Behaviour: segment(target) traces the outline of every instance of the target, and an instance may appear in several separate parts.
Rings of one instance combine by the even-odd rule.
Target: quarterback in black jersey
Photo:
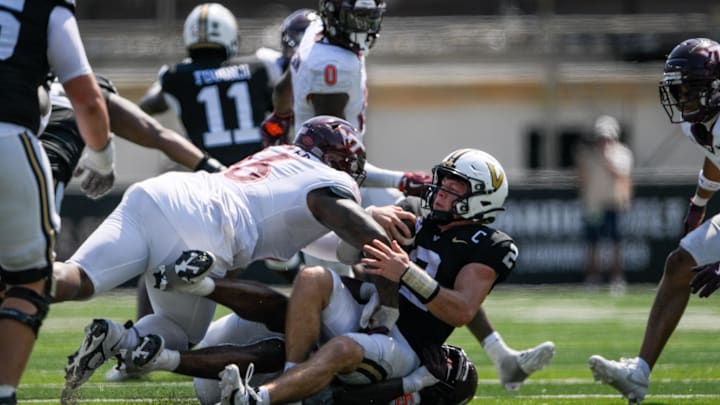
[[[258,126],[272,109],[272,87],[270,75],[264,63],[254,55],[237,56],[238,36],[236,18],[228,9],[217,3],[204,3],[195,7],[184,21],[183,39],[189,58],[173,66],[163,66],[158,75],[158,79],[139,102],[140,108],[151,114],[163,113],[171,107],[181,120],[188,136],[195,145],[228,166],[263,148]]]

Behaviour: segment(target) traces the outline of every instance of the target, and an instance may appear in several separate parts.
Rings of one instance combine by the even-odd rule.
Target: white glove
[[[98,152],[86,147],[80,159],[74,172],[74,176],[80,180],[80,186],[82,191],[90,198],[95,199],[101,197],[110,191],[115,180],[114,169],[115,150],[112,136],[104,149]]]

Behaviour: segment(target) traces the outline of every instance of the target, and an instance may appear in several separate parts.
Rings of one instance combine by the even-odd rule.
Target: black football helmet
[[[373,46],[379,34],[386,5],[384,0],[319,0],[319,12],[324,25],[324,33],[330,41],[355,52],[366,51]]]
[[[461,347],[445,344],[441,347],[448,365],[444,376],[436,376],[440,381],[434,385],[421,390],[420,393],[422,403],[441,405],[461,405],[469,403],[474,397],[476,390],[478,381],[478,377],[476,368],[468,356]]]
[[[364,168],[366,157],[365,149],[356,131],[348,121],[332,116],[318,116],[308,120],[303,123],[297,133],[294,144],[313,155],[332,168],[348,173],[360,184],[364,181],[366,174]]]
[[[300,43],[305,31],[311,22],[319,18],[319,16],[315,10],[309,9],[299,9],[290,14],[283,22],[280,27],[281,31],[281,36],[282,56],[287,59],[291,58]]]
[[[664,68],[664,74],[659,86],[660,100],[672,123],[679,123],[684,121],[692,123],[702,123],[712,118],[720,112],[720,44],[712,40],[704,38],[692,38],[684,41],[675,47],[668,56]],[[680,112],[680,118],[675,118],[675,111]]]

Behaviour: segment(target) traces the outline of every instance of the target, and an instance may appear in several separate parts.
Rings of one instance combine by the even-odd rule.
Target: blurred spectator
[[[588,246],[585,264],[585,284],[592,286],[600,284],[602,279],[598,248],[601,239],[606,238],[612,242],[612,252],[609,279],[612,293],[621,294],[625,291],[625,281],[623,270],[622,234],[619,225],[620,216],[630,207],[632,196],[632,185],[631,174],[633,163],[633,155],[629,148],[619,141],[620,125],[614,117],[604,115],[596,118],[590,141],[578,148],[576,164],[578,174],[580,195],[584,212],[585,235]]]

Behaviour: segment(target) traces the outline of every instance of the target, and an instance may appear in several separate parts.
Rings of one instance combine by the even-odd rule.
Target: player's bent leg
[[[646,397],[650,379],[649,370],[642,365],[638,358],[629,359],[623,358],[618,361],[608,360],[599,355],[595,355],[589,358],[589,366],[595,380],[611,386],[621,393],[627,399],[629,404],[639,404]]]

